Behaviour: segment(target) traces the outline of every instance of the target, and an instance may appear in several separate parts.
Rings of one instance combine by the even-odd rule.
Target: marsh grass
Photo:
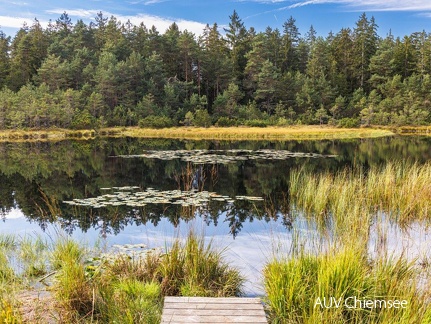
[[[34,237],[27,235],[22,238],[19,243],[19,253],[18,258],[21,264],[22,269],[24,277],[38,277],[46,274],[48,265],[47,261],[48,257],[48,243],[39,235],[34,238]]]
[[[262,139],[286,140],[303,139],[336,139],[359,138],[371,138],[395,135],[391,130],[364,128],[357,128],[347,129],[330,127],[308,126],[293,126],[291,127],[213,127],[208,128],[194,127],[175,127],[159,129],[140,128],[136,127],[118,128],[108,128],[100,130],[101,135],[121,137],[125,136],[134,137],[159,138],[169,138],[192,139],[198,140],[203,139],[207,140],[230,139],[263,140]]]
[[[299,169],[291,172],[290,181],[290,189],[291,199],[297,209],[304,211],[306,215],[318,220],[333,217],[339,235],[350,229],[367,229],[373,216],[380,212],[384,212],[391,219],[403,224],[413,221],[429,221],[431,214],[431,162],[422,165],[415,163],[390,162],[380,167],[373,166],[366,172],[361,169],[346,169],[335,174],[328,172],[317,174]]]
[[[17,244],[16,237],[13,235],[6,235],[2,234],[0,237],[0,323],[21,323],[21,319],[14,298],[15,293],[20,287],[21,283],[14,269],[11,264],[11,259],[16,248]]]
[[[364,249],[355,244],[340,246],[335,246],[326,253],[318,255],[303,253],[295,257],[271,260],[264,268],[264,282],[269,315],[272,323],[422,323],[430,320],[430,293],[420,285],[419,272],[414,262],[408,262],[403,256],[378,258],[374,260],[369,260]],[[382,300],[407,300],[409,306],[405,309],[383,308],[358,308],[336,307],[324,308],[315,302],[322,299],[332,297],[343,300],[355,296],[359,299]]]
[[[74,322],[87,322],[96,321],[102,323],[159,323],[164,295],[203,296],[233,296],[242,294],[241,288],[244,281],[237,270],[231,267],[223,261],[222,252],[217,251],[209,244],[204,244],[204,239],[190,233],[185,241],[176,240],[171,248],[163,254],[160,250],[150,250],[145,253],[135,254],[120,253],[99,258],[89,257],[89,251],[70,239],[59,240],[53,249],[51,262],[53,268],[57,269],[53,289],[60,306],[68,320]]]
[[[224,297],[239,296],[243,294],[242,290],[242,286],[244,279],[240,274],[238,270],[228,265],[223,259],[223,251],[218,251],[214,249],[211,243],[205,244],[204,239],[190,232],[184,244],[180,240],[176,240],[169,251],[163,256],[160,269],[162,278],[162,290],[165,295],[200,296],[213,297]]]

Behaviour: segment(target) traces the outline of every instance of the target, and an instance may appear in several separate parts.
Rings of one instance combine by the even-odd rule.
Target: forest
[[[327,124],[340,127],[352,127],[376,125],[422,125],[431,123],[431,33],[423,31],[396,38],[390,32],[383,38],[377,34],[378,26],[373,17],[369,18],[365,13],[358,18],[353,29],[346,28],[322,38],[312,26],[302,35],[292,16],[278,29],[267,28],[259,33],[252,27],[247,27],[234,10],[227,28],[220,28],[217,24],[207,25],[200,36],[182,30],[174,23],[163,33],[142,23],[138,26],[98,13],[93,22],[87,24],[80,20],[74,23],[66,12],[44,29],[36,18],[31,26],[23,25],[13,38],[0,31],[0,129],[59,128],[82,129],[115,126],[167,127],[176,125],[215,126],[283,126],[303,124]]]

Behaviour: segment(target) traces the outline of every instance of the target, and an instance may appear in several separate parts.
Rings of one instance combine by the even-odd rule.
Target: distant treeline
[[[174,22],[162,35],[153,27],[149,29],[142,22],[139,26],[118,21],[115,17],[106,18],[101,11],[88,26],[81,19],[74,24],[66,12],[44,29],[36,19],[31,26],[22,26],[13,39],[0,32],[0,129],[10,129],[55,127],[80,128],[111,126],[135,126],[162,127],[171,125],[224,126],[243,124],[251,126],[306,124],[329,124],[341,126],[380,125],[418,125],[431,123],[431,34],[424,31],[395,39],[390,33],[384,38],[378,37],[376,21],[362,13],[353,29],[344,28],[325,37],[318,36],[312,26],[306,34],[301,35],[292,17],[283,24],[281,30],[268,28],[263,33],[246,27],[236,12],[231,15],[229,26],[222,31],[217,25],[207,25],[199,37],[187,31],[180,31]]]

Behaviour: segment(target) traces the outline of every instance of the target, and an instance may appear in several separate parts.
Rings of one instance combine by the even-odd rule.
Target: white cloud
[[[287,0],[238,0],[241,2],[249,1],[263,3],[294,3],[276,10],[282,10],[291,9],[303,6],[318,4],[340,4],[349,6],[359,10],[390,11],[431,11],[431,1],[427,0],[413,0],[409,1],[403,0],[307,0],[303,1]]]
[[[113,16],[123,23],[125,23],[129,20],[133,25],[139,25],[142,21],[149,29],[154,25],[160,33],[164,33],[172,23],[176,23],[180,30],[187,30],[197,35],[201,34],[206,25],[200,22],[173,18],[166,18],[158,16],[144,14],[130,15],[121,15],[101,11],[105,17],[109,17]],[[93,19],[100,10],[93,10],[75,9],[76,10],[59,9],[45,11],[49,14],[54,14],[61,15],[65,10],[71,19],[78,18],[85,20]]]
[[[129,3],[134,5],[137,4],[151,5],[164,2],[168,1],[170,0],[140,0],[138,1],[130,1]]]
[[[361,10],[389,11],[426,11],[431,10],[431,2],[428,0],[415,0],[411,1],[399,0],[309,0],[305,1],[299,1],[287,7],[292,8],[309,5],[330,3],[335,4],[342,4]]]
[[[29,27],[33,24],[34,20],[34,18],[22,17],[0,16],[0,17],[0,24],[1,28],[16,28],[18,29],[22,27],[25,22]],[[48,25],[48,21],[43,21],[39,20],[40,24],[45,27]]]

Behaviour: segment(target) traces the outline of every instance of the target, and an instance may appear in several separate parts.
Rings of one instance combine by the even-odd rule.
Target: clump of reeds
[[[211,243],[205,245],[204,239],[190,233],[184,244],[180,240],[175,241],[171,249],[163,256],[160,267],[162,282],[162,289],[165,295],[199,296],[216,297],[225,297],[242,295],[242,286],[244,279],[240,274],[238,270],[228,265],[223,259],[222,251],[217,251],[212,247]]]
[[[333,217],[340,229],[344,230],[353,227],[362,228],[367,227],[371,216],[383,212],[399,222],[407,222],[413,220],[429,220],[431,215],[431,163],[426,163],[422,165],[415,163],[390,162],[381,167],[373,166],[366,172],[361,169],[348,169],[335,173],[326,172],[318,174],[302,170],[292,171],[290,178],[290,193],[293,204],[307,214],[322,220],[329,215]]]
[[[425,291],[421,290],[419,286],[420,279],[418,271],[413,262],[406,261],[403,257],[395,258],[382,258],[371,261],[366,257],[366,251],[352,245],[348,247],[334,248],[325,254],[315,255],[303,253],[297,257],[273,260],[267,264],[264,270],[264,281],[269,315],[272,323],[420,323],[429,318],[430,301]],[[359,299],[374,300],[407,300],[407,308],[403,309],[387,308],[348,308],[344,302],[347,298],[355,296]],[[327,298],[326,306],[330,306],[328,300],[332,297],[341,302],[339,308],[334,304],[329,307],[321,307],[322,298]]]
[[[203,238],[199,238],[191,232],[184,243],[179,240],[175,241],[172,247],[165,253],[150,251],[142,255],[136,255],[120,254],[101,259],[99,265],[85,263],[87,252],[75,242],[70,240],[61,240],[57,243],[53,252],[52,263],[57,270],[54,291],[63,308],[69,311],[69,318],[87,320],[96,320],[101,322],[136,323],[157,323],[161,319],[162,295],[204,296],[232,296],[241,295],[241,288],[244,280],[237,270],[231,267],[223,261],[222,252],[217,251],[209,244],[205,244]]]
[[[0,237],[0,323],[20,323],[21,319],[14,301],[14,293],[19,285],[18,277],[10,263],[10,255],[14,252],[17,243],[14,235],[9,235],[1,234]]]
[[[55,244],[51,259],[52,267],[57,270],[53,289],[55,293],[56,298],[64,309],[70,312],[71,316],[75,316],[75,312],[81,316],[87,316],[93,314],[95,310],[95,287],[86,276],[84,264],[85,249],[76,242],[70,239],[62,238]]]

